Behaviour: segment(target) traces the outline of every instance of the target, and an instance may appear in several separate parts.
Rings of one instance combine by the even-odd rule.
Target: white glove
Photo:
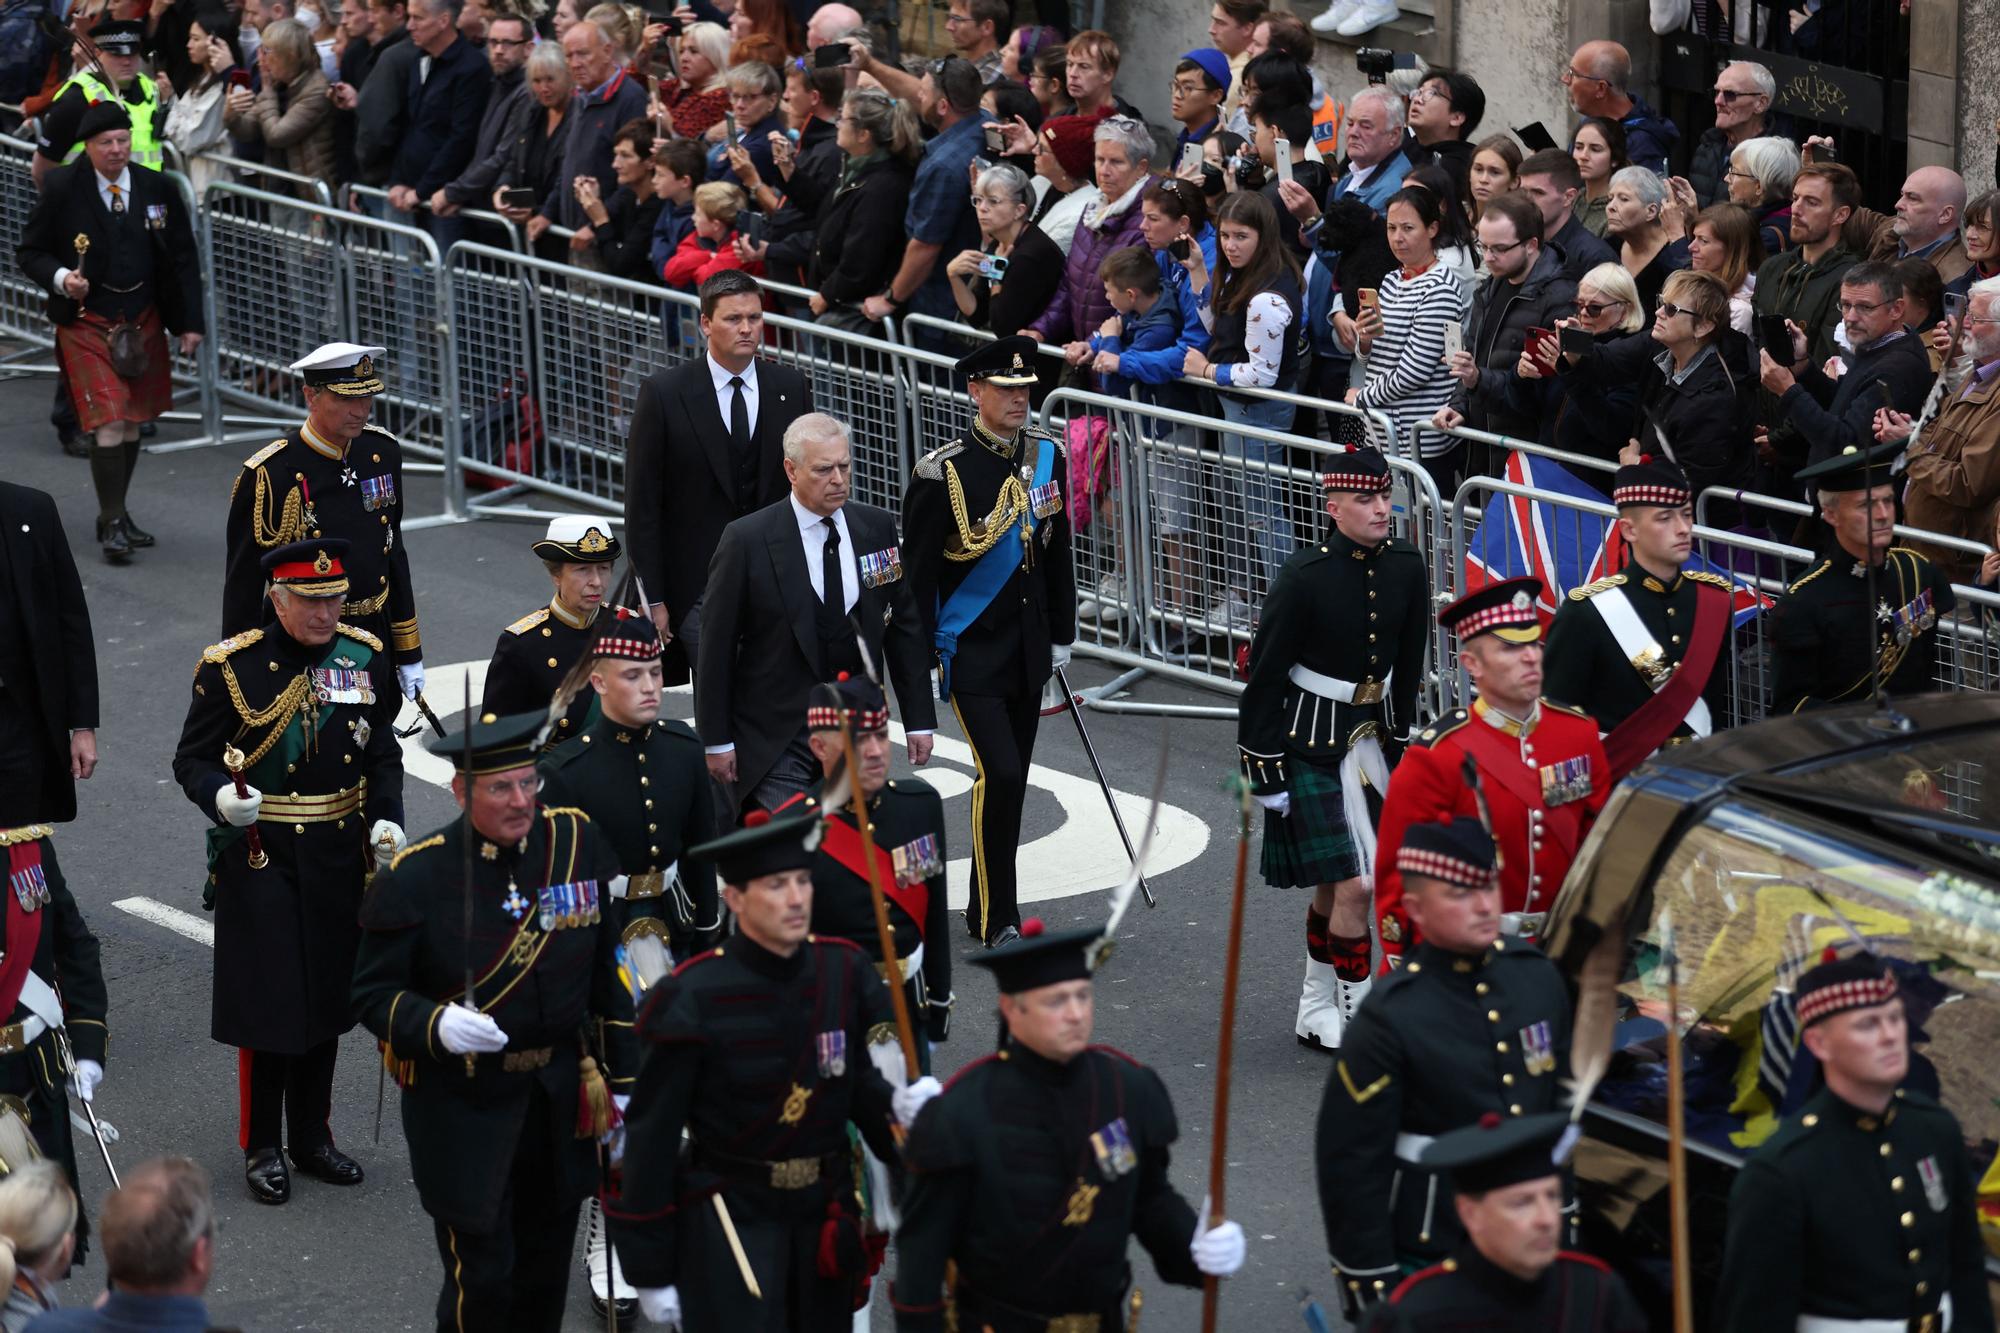
[[[627,895],[629,887],[629,876],[621,874],[613,877],[609,882],[608,887],[609,896],[614,899],[624,899]]]
[[[1290,797],[1288,790],[1274,793],[1252,796],[1255,803],[1265,809],[1276,813],[1282,817],[1289,817]]]
[[[104,1069],[98,1062],[88,1059],[81,1059],[76,1062],[75,1084],[79,1097],[86,1102],[94,1102],[94,1095],[104,1078]]]
[[[1051,649],[1051,670],[1066,668],[1072,660],[1073,655],[1072,646],[1065,644],[1052,644]]]
[[[508,1038],[490,1015],[454,1003],[444,1007],[437,1023],[438,1038],[452,1054],[493,1053],[505,1048]]]
[[[387,867],[390,862],[407,844],[407,838],[403,830],[395,822],[377,819],[371,827],[369,833],[369,845],[380,867]]]
[[[943,1091],[942,1084],[935,1078],[927,1075],[906,1086],[895,1089],[892,1095],[892,1106],[898,1124],[906,1129],[912,1125],[924,1105]]]
[[[422,661],[406,665],[399,665],[396,669],[399,685],[406,698],[413,699],[424,689],[425,675]]]
[[[247,795],[239,796],[232,785],[226,785],[217,792],[215,799],[217,813],[228,826],[245,829],[255,822],[261,805],[262,796],[260,791],[253,787],[247,788]]]
[[[613,1093],[612,1100],[618,1115],[618,1123],[604,1135],[602,1141],[606,1146],[610,1163],[616,1165],[621,1162],[626,1144],[626,1130],[625,1119],[631,1098],[629,1094]]]
[[[1211,1229],[1203,1230],[1199,1218],[1196,1231],[1190,1243],[1190,1254],[1196,1265],[1204,1274],[1217,1277],[1232,1277],[1242,1266],[1245,1256],[1245,1238],[1240,1225],[1228,1219]],[[1208,1210],[1204,1206],[1202,1217]]]
[[[671,1286],[664,1288],[637,1288],[637,1296],[641,1311],[648,1320],[676,1331],[681,1328],[681,1311],[676,1287]]]

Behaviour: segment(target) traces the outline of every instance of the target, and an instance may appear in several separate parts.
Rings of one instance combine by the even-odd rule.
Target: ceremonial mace
[[[468,667],[464,679],[463,711],[462,780],[464,785],[462,883],[462,920],[465,980],[464,994],[466,1007],[476,1013],[475,988],[475,969],[472,948],[474,855],[473,850],[474,828],[470,813],[474,778],[472,772],[472,730],[475,720],[470,703],[470,672]],[[469,1081],[475,1075],[476,1055],[469,1050],[464,1056],[465,1075]]]
[[[243,776],[245,757],[241,750],[233,745],[226,746],[223,757],[223,764],[233,782],[235,793],[241,799],[248,799],[250,792]],[[260,870],[268,866],[268,856],[263,846],[260,833],[253,822],[242,831],[249,851],[248,865],[252,870]]]
[[[1064,666],[1055,666],[1053,673],[1056,681],[1062,689],[1066,706],[1072,716],[1088,759],[1109,807],[1113,820],[1129,859],[1137,866],[1138,858],[1102,766],[1086,728],[1078,701],[1080,697],[1070,687]],[[1137,884],[1150,909],[1157,906],[1156,900],[1142,872]]]
[[[1238,800],[1239,831],[1219,1035],[1210,1164],[1208,1214],[1202,1221],[1203,1230],[1213,1229],[1225,1219],[1226,1160],[1233,1039],[1244,919],[1250,827],[1251,792],[1249,784],[1239,775],[1231,783]],[[1219,1304],[1219,1279],[1213,1275],[1204,1275],[1202,1333],[1215,1333]]]

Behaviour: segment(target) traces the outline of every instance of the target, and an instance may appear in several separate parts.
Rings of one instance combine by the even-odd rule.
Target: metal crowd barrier
[[[352,211],[368,216],[377,216],[390,221],[401,221],[405,216],[414,219],[406,224],[421,227],[422,223],[414,220],[415,214],[429,214],[431,210],[427,200],[421,201],[414,214],[406,214],[389,204],[386,189],[350,182],[342,187],[342,203]],[[451,217],[464,220],[467,224],[492,228],[506,238],[508,247],[519,253],[529,253],[529,248],[523,230],[505,216],[491,209],[461,208]],[[362,200],[379,202],[379,209],[374,212],[360,206]]]
[[[309,200],[330,207],[334,201],[330,187],[325,180],[222,154],[205,153],[194,155],[188,162],[204,164],[213,174],[209,183],[229,182]]]

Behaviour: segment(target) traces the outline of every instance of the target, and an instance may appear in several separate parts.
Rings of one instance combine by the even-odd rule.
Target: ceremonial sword
[[[76,1088],[92,1133],[97,1143],[108,1173],[115,1189],[123,1187],[111,1158],[103,1132],[90,1099],[83,1096],[78,1073],[78,1067],[65,1029],[58,1027],[53,1029],[62,1059]]]
[[[1063,690],[1065,704],[1072,716],[1097,781],[1104,795],[1129,860],[1138,866],[1138,858],[1103,769],[1086,728],[1078,701],[1079,697],[1070,687],[1064,667],[1059,665],[1054,668],[1054,677]],[[1149,908],[1157,906],[1156,899],[1149,886],[1142,869],[1139,870],[1138,886]]]

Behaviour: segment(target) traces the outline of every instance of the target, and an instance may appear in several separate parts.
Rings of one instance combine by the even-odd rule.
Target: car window
[[[1630,951],[1620,987],[1619,1053],[1596,1101],[1665,1123],[1663,917],[1670,917],[1678,954],[1689,1135],[1718,1148],[1741,1154],[1762,1142],[1816,1087],[1812,1056],[1798,1043],[1791,993],[1798,974],[1829,946],[1848,946],[1855,931],[1899,969],[1912,1029],[1911,1086],[1934,1095],[1957,1115],[1982,1171],[1993,1162],[2000,1132],[2000,875],[1941,868],[1937,860],[1861,830],[1747,797],[1720,803],[1678,841],[1651,885],[1651,907]]]

